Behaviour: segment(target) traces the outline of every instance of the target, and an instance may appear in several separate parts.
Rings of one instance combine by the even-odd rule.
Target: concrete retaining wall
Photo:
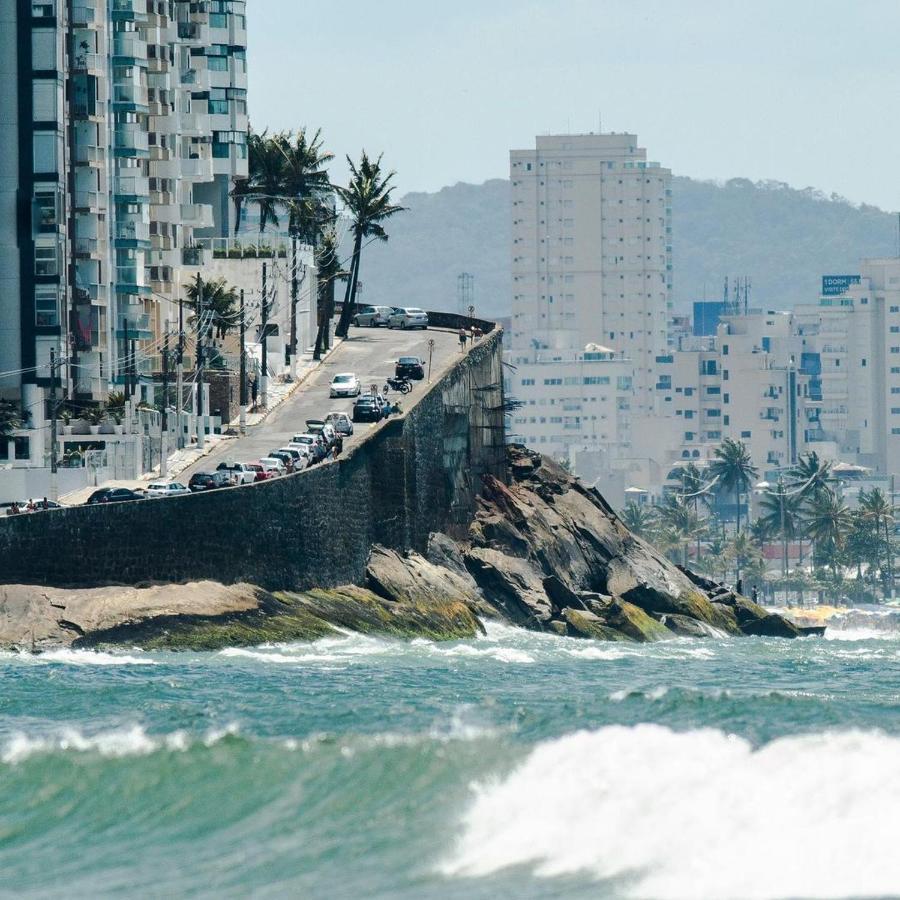
[[[213,579],[226,582],[251,581],[269,589],[302,589],[361,581],[371,544],[424,550],[430,531],[459,529],[472,519],[481,473],[503,474],[505,467],[500,331],[473,348],[403,416],[387,422],[341,459],[281,479],[188,497],[52,511],[0,519],[0,582],[72,586]]]

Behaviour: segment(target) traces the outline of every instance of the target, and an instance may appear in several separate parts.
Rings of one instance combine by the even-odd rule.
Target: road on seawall
[[[427,369],[430,338],[435,341],[430,379],[436,382],[460,357],[457,332],[440,329],[404,331],[381,328],[351,328],[349,336],[305,381],[292,395],[259,424],[248,428],[246,436],[222,442],[215,450],[178,475],[177,480],[186,484],[193,473],[214,471],[221,461],[253,462],[288,443],[294,434],[305,431],[305,420],[312,418],[323,418],[330,411],[352,412],[353,399],[329,399],[329,384],[336,373],[355,372],[366,392],[371,384],[383,387],[388,376],[394,376],[394,364],[399,356],[417,356],[425,360]],[[413,382],[413,391],[400,399],[403,410],[407,410],[418,401],[428,388],[427,380]],[[377,423],[355,423],[355,434],[344,443],[345,450],[362,439]],[[391,397],[401,396],[392,392]]]

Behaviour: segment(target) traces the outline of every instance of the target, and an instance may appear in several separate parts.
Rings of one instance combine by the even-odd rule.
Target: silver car
[[[164,498],[184,495],[188,495],[192,492],[184,485],[177,482],[152,482],[146,489],[145,493],[148,498]]]
[[[392,307],[380,306],[363,306],[354,317],[354,324],[358,327],[383,327],[388,325],[388,321],[393,311]]]
[[[418,328],[427,329],[429,323],[427,314],[424,310],[417,308],[397,308],[390,317],[388,323],[388,328],[399,328],[403,329],[412,328]]]

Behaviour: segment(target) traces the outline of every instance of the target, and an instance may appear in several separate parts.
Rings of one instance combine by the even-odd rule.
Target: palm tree
[[[706,480],[703,471],[692,461],[681,469],[678,476],[681,486],[679,493],[682,499],[686,500],[698,518],[704,518],[713,507],[713,497],[711,486]],[[701,534],[698,529],[697,535],[696,558],[699,563],[701,551]]]
[[[343,269],[338,254],[338,240],[335,232],[332,228],[323,234],[316,251],[316,261],[318,277],[317,293],[318,307],[318,325],[313,359],[320,360],[323,350],[328,350],[330,344],[329,327],[334,315],[336,282],[347,277],[348,273]]]
[[[223,340],[228,332],[240,323],[240,315],[236,307],[238,297],[236,288],[229,286],[223,276],[219,278],[200,282],[202,293],[202,309],[204,313],[204,320],[209,315],[209,323],[207,327],[207,336]],[[187,297],[186,304],[195,310],[195,314],[190,318],[192,323],[197,323],[198,293],[198,281],[193,281],[185,286]]]
[[[672,533],[676,546],[682,550],[683,555],[682,562],[684,566],[688,566],[688,547],[691,542],[696,539],[698,543],[705,530],[703,521],[688,503],[675,494],[669,494],[657,509],[657,513],[660,522],[664,528]]]
[[[821,559],[831,566],[836,582],[838,577],[837,567],[840,553],[853,521],[851,511],[830,488],[826,488],[809,501],[807,523],[806,527],[809,535],[814,540],[817,553]]]
[[[334,215],[332,207],[328,202],[333,190],[328,177],[327,166],[334,158],[333,154],[323,149],[320,128],[309,139],[305,128],[300,128],[296,133],[290,132],[278,134],[272,139],[282,154],[281,186],[287,203],[289,234],[314,247],[318,245],[324,226],[333,221]]]
[[[350,167],[351,177],[349,187],[336,187],[338,194],[348,210],[353,220],[354,245],[343,309],[336,331],[336,336],[345,337],[354,313],[360,266],[360,258],[364,237],[387,242],[388,236],[381,223],[405,209],[391,202],[393,172],[383,173],[381,166],[381,156],[372,161],[364,150],[358,167],[348,156],[347,161]]]
[[[277,227],[279,223],[278,211],[285,195],[285,163],[283,145],[290,142],[289,135],[281,132],[269,138],[267,131],[256,133],[251,130],[248,135],[248,177],[235,180],[231,194],[235,207],[235,234],[239,232],[245,202],[254,202],[258,207],[260,216],[259,233],[263,233],[270,222]]]
[[[640,537],[648,537],[655,520],[654,509],[646,504],[639,504],[631,499],[620,512],[620,518],[625,526],[634,534]]]
[[[741,532],[741,498],[758,475],[758,469],[754,466],[746,445],[742,442],[727,437],[720,447],[715,448],[714,453],[715,457],[710,464],[710,472],[719,488],[724,491],[731,491],[736,499],[736,534]]]
[[[756,525],[762,534],[768,536],[778,535],[782,543],[782,577],[786,578],[788,570],[788,558],[787,549],[788,541],[797,537],[802,527],[801,515],[802,499],[800,493],[791,493],[783,482],[779,481],[776,489],[764,493],[760,502],[761,513],[757,520]]]
[[[20,404],[14,401],[0,399],[0,439],[9,439],[15,429],[21,428],[24,422]]]
[[[738,531],[729,542],[726,548],[726,558],[732,562],[735,570],[735,582],[741,581],[741,571],[746,570],[756,575],[765,570],[762,553],[758,545],[748,533]]]
[[[831,471],[832,463],[821,459],[814,450],[800,455],[797,462],[788,472],[793,481],[789,484],[789,488],[801,488],[801,493],[806,497],[816,496],[829,488],[834,479]]]
[[[880,538],[882,526],[884,530],[884,543],[887,577],[892,580],[893,572],[893,565],[890,535],[890,526],[894,521],[894,509],[881,489],[877,487],[868,492],[860,491],[859,500],[859,510],[861,518],[874,528],[875,535],[876,567],[882,570],[880,548]]]

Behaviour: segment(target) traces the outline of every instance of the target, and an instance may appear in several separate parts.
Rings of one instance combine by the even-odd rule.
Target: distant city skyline
[[[678,174],[707,179],[741,178],[782,180],[796,187],[811,186],[891,210],[900,209],[900,183],[883,175],[891,171],[900,125],[892,114],[900,83],[893,42],[900,28],[900,5],[882,0],[866,0],[851,7],[833,0],[761,1],[751,4],[688,0],[682,3],[564,0],[553,3],[461,0],[440,10],[408,0],[387,0],[378,7],[377,27],[372,24],[371,8],[358,0],[316,9],[287,0],[250,3],[250,113],[255,127],[322,126],[329,147],[338,155],[384,151],[386,164],[397,170],[400,191],[435,190],[458,181],[478,182],[508,175],[508,149],[530,145],[537,134],[597,130],[601,112],[603,130],[638,132],[644,144]],[[343,163],[334,165],[334,177],[343,177]]]

